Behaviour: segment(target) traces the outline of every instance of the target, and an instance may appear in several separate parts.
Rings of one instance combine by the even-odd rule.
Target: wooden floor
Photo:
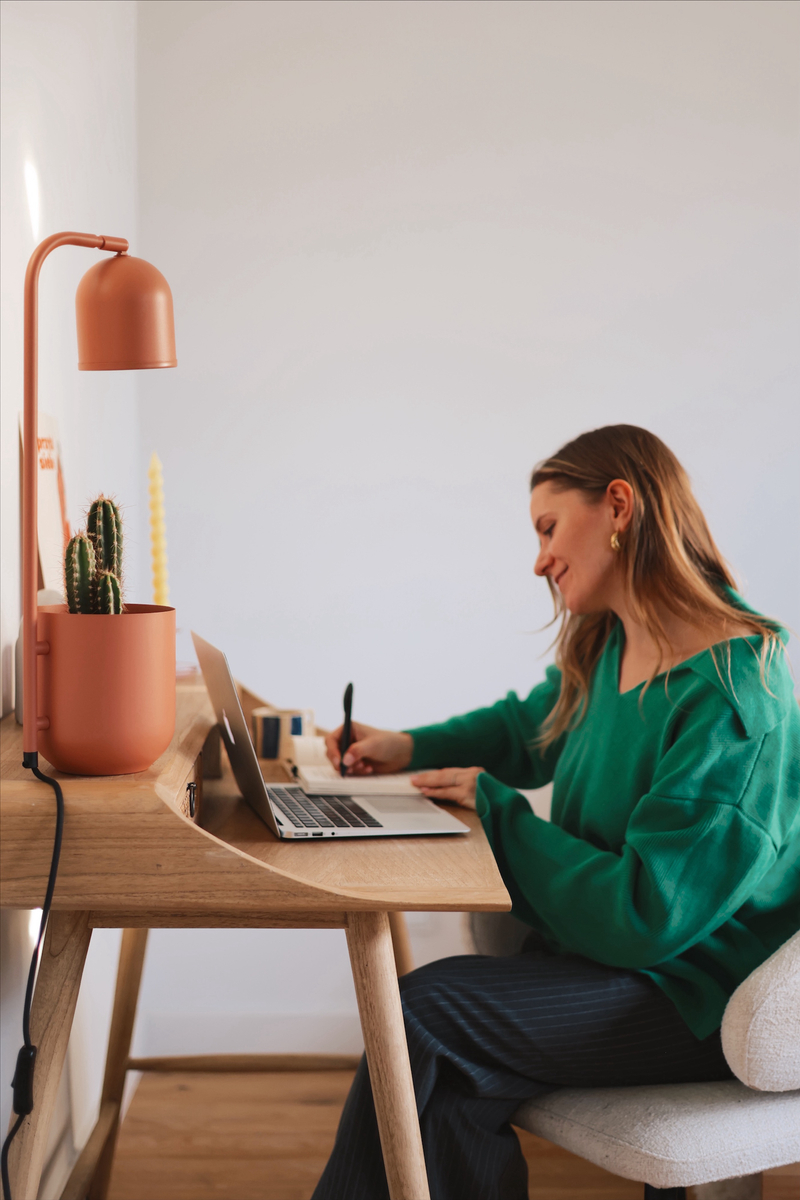
[[[269,1200],[308,1200],[330,1152],[341,1108],[352,1078],[352,1071],[295,1072],[246,1074],[156,1073],[143,1076],[121,1130],[108,1200]],[[642,1186],[609,1173],[523,1131],[520,1138],[530,1167],[530,1200],[642,1200]],[[771,1173],[765,1179],[764,1200],[796,1200],[800,1192],[800,1168],[789,1168],[786,1174]]]

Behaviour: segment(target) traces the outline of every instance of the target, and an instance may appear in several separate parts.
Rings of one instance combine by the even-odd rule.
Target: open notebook
[[[411,776],[407,773],[358,777],[342,777],[331,763],[326,754],[324,738],[319,736],[293,736],[291,740],[292,746],[292,767],[297,778],[303,785],[305,791],[310,794],[320,793],[350,795],[420,795],[419,790],[410,783]]]

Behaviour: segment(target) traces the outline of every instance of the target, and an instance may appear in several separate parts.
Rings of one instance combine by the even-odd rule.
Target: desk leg
[[[88,1200],[106,1200],[110,1181],[119,1127],[119,1118],[126,1076],[148,936],[148,928],[123,930],[115,993],[101,1102],[101,1114],[104,1106],[113,1105],[116,1116],[106,1138],[87,1192]]]
[[[389,912],[388,915],[392,938],[394,955],[398,977],[411,972],[414,968],[412,949],[405,915],[401,912]]]
[[[401,1006],[389,920],[386,912],[359,912],[348,914],[347,938],[389,1189],[391,1200],[430,1200]]]
[[[10,1148],[9,1159],[9,1174],[13,1200],[36,1200],[42,1170],[49,1128],[53,1113],[91,933],[88,923],[88,913],[55,911],[50,914],[31,1010],[31,1039],[37,1049],[33,1091],[34,1107],[32,1113],[25,1119]]]

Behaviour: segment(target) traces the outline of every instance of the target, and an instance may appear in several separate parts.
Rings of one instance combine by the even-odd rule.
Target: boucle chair
[[[685,1200],[685,1187],[756,1174],[773,1167],[789,1165],[800,1160],[800,932],[763,963],[735,991],[726,1007],[722,1027],[723,1052],[737,1079],[722,1082],[593,1089],[565,1088],[523,1104],[515,1115],[514,1123],[620,1176],[644,1183],[644,1200]],[[506,914],[470,914],[470,930],[475,952],[496,955],[513,953],[520,949],[528,928]]]

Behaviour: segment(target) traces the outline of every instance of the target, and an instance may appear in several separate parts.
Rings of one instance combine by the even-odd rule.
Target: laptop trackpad
[[[415,814],[430,813],[432,809],[438,816],[438,810],[426,797],[409,795],[399,796],[390,796],[370,795],[356,798],[361,803],[366,800],[370,808],[375,810],[379,814]]]
[[[372,812],[381,822],[386,831],[426,833],[469,833],[469,827],[447,812],[443,811],[429,799],[420,795],[369,795],[354,798],[368,811]]]

